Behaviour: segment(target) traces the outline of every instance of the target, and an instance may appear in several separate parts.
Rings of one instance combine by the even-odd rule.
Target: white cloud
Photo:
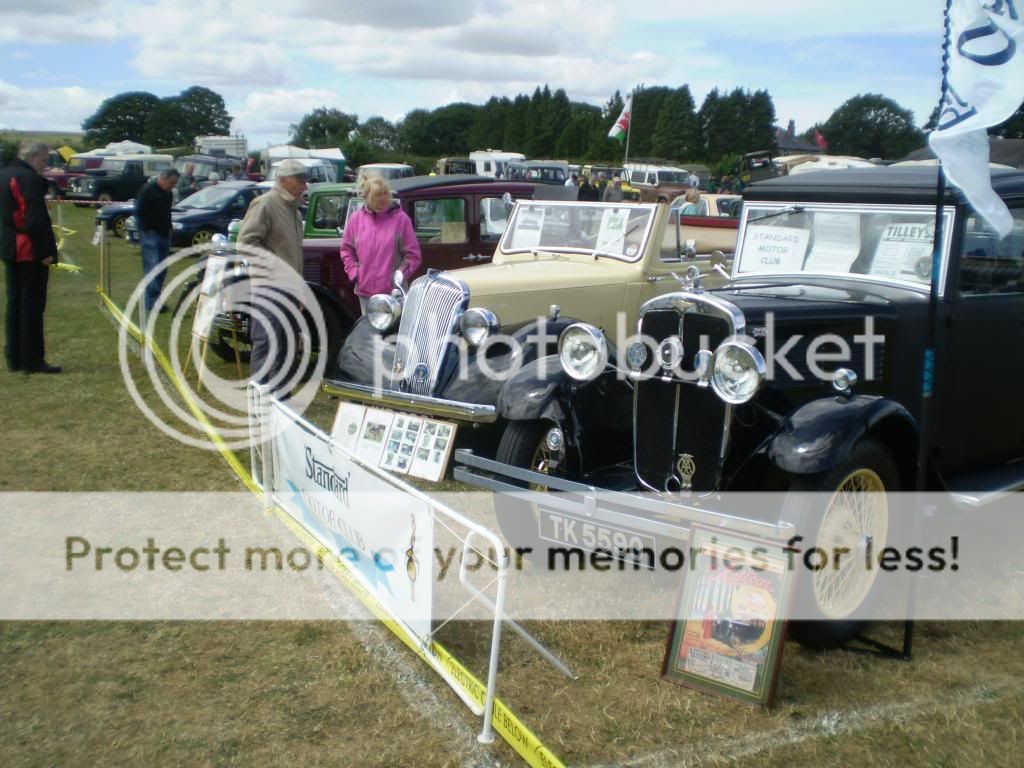
[[[30,53],[23,51],[15,51],[9,54],[9,58],[16,60],[27,60],[32,58],[32,55]]]
[[[270,91],[252,92],[241,104],[228,104],[228,110],[235,119],[235,125],[246,133],[251,149],[270,143],[274,144],[286,141],[292,124],[297,124],[305,114],[321,106],[333,107],[341,103],[341,97],[336,91],[325,89],[278,89]]]
[[[24,130],[45,130],[79,132],[84,119],[94,113],[101,102],[108,94],[102,94],[77,86],[26,89],[0,80],[0,128]]]

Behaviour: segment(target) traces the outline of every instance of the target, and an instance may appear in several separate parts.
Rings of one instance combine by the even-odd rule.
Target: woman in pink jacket
[[[364,183],[364,207],[352,214],[345,226],[340,252],[346,273],[353,283],[364,314],[369,296],[380,293],[389,293],[393,286],[392,280],[396,269],[401,269],[406,281],[415,273],[422,261],[421,251],[410,218],[391,197],[391,191],[385,179],[372,175]]]

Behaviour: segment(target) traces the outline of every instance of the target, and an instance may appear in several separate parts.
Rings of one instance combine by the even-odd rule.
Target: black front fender
[[[568,377],[561,366],[557,355],[549,355],[537,359],[525,365],[514,374],[502,387],[496,403],[499,416],[508,420],[522,421],[550,417],[560,421],[564,413],[557,401],[557,394]]]
[[[773,464],[783,471],[794,474],[811,474],[825,471],[837,465],[847,457],[856,442],[884,421],[891,419],[901,422],[915,433],[919,430],[916,421],[903,406],[893,401],[874,396],[863,395],[850,398],[841,396],[825,398],[806,404],[784,421],[782,427],[766,444],[766,454]]]

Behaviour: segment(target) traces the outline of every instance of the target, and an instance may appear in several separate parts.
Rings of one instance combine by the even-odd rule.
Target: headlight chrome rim
[[[678,336],[671,336],[664,339],[659,345],[657,351],[658,364],[666,371],[676,371],[682,362],[685,351],[682,341]]]
[[[379,331],[384,332],[395,326],[401,315],[402,305],[397,299],[388,294],[374,294],[367,303],[366,315],[372,327]]]
[[[720,344],[714,353],[712,363],[711,386],[720,399],[732,405],[740,405],[750,401],[757,393],[764,381],[766,374],[766,364],[762,355],[753,345],[739,338],[728,338]],[[749,371],[753,372],[756,380],[752,387],[746,391],[739,394],[732,392],[720,381],[723,377],[719,367],[724,364],[727,355],[735,351],[747,356],[749,363]]]
[[[564,372],[575,380],[583,382],[595,380],[607,367],[609,356],[607,343],[601,331],[593,326],[583,323],[574,323],[566,328],[560,335],[558,345],[559,359]],[[567,362],[567,353],[572,351],[574,345],[580,342],[588,342],[593,346],[594,356],[582,369]]]
[[[485,308],[475,307],[469,309],[460,317],[459,326],[463,337],[471,347],[478,347],[485,343],[491,336],[497,334],[500,329],[500,322],[495,313]]]

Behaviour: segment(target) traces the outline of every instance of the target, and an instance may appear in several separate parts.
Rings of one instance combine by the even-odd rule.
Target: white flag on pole
[[[987,127],[1002,123],[1015,113],[1024,99],[1024,27],[1020,12],[1024,10],[1022,0],[953,0],[950,12],[950,32],[948,90],[941,106],[937,128],[929,135],[929,145],[943,163],[946,177],[961,189],[974,209],[989,222],[1002,238],[1012,229],[1012,218],[1006,206],[991,188]]]

